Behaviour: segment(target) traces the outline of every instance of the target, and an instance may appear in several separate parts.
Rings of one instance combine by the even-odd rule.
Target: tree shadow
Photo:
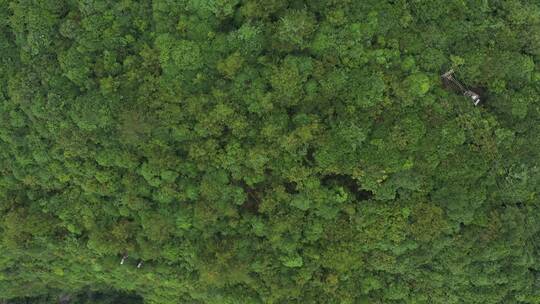
[[[349,191],[349,193],[353,194],[357,201],[363,201],[368,200],[372,198],[374,194],[370,191],[363,189],[358,185],[357,181],[352,178],[351,176],[342,174],[330,174],[322,177],[321,184],[327,187],[340,186]]]

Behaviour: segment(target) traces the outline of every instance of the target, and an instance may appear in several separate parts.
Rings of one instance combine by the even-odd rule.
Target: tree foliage
[[[156,0],[152,1],[0,0],[0,298],[12,303],[53,303],[67,294],[76,303],[417,303],[540,303],[540,163],[540,7],[536,1],[514,0],[470,1],[444,0],[309,0]],[[452,67],[463,82],[482,93],[483,105],[475,108],[467,98],[445,89],[438,75]]]

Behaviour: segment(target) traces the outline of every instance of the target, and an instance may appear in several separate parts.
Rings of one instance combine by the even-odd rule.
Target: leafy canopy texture
[[[383,303],[440,304],[540,303],[540,2],[531,0],[155,0],[151,1],[61,0],[0,0],[0,298],[10,303],[138,303],[156,304],[191,303]],[[483,96],[483,104],[477,107],[466,97],[444,87],[439,75],[452,68],[463,83]]]

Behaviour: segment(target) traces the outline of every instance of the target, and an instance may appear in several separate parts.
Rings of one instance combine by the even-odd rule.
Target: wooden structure
[[[441,77],[445,83],[447,85],[451,87],[455,90],[467,97],[471,99],[471,100],[475,106],[479,105],[481,101],[480,95],[468,89],[455,78],[453,69],[452,69],[442,75],[441,76]]]

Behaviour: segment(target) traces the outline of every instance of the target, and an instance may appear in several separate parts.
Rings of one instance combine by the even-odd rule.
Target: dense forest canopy
[[[540,303],[540,2],[534,0],[313,0],[0,0],[0,298],[10,303],[124,303],[352,303]],[[483,105],[475,107],[468,98],[444,88],[439,75],[452,67],[462,82],[482,93]]]

